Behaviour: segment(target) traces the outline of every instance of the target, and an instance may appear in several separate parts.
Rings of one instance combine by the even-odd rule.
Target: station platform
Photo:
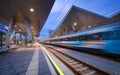
[[[27,48],[25,47],[14,49],[12,50],[13,49],[6,51],[8,52],[4,52],[0,53],[0,75],[74,75],[72,71],[70,70],[59,60],[51,53],[43,46],[41,44],[37,43],[36,43],[34,47]]]

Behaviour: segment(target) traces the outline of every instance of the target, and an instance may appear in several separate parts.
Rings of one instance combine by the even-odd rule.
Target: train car
[[[52,38],[46,41],[45,43],[47,43],[57,45],[65,46],[73,48],[81,49],[82,51],[82,49],[88,51],[95,52],[99,52],[113,54],[120,55],[120,22],[116,22],[118,23],[113,23],[105,25],[104,25],[97,27],[89,29],[85,31],[75,33],[62,36],[60,36],[56,38]]]

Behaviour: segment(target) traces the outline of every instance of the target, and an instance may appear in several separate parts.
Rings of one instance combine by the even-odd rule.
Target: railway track
[[[107,73],[100,70],[96,68],[81,61],[66,54],[56,50],[54,48],[50,47],[47,46],[47,49],[58,58],[66,65],[76,74],[74,75],[110,75],[108,74]]]
[[[120,57],[115,56],[111,56],[100,54],[92,53],[88,52],[84,52],[79,50],[74,49],[75,50],[74,51],[78,52],[82,53],[81,52],[86,54],[94,56],[100,58],[112,61],[120,63]],[[53,46],[56,48],[62,48],[60,49],[64,48],[64,47],[56,46],[52,45]],[[68,48],[65,47],[66,48],[64,49],[68,49],[72,51],[73,51],[73,49]],[[50,46],[48,45],[44,44],[47,46]]]

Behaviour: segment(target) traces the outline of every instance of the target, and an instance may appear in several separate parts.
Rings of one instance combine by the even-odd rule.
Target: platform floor
[[[74,75],[73,72],[72,72],[59,60],[53,55],[43,46],[38,43],[37,42],[37,46],[33,47],[20,47],[16,49],[10,50],[3,52],[0,53],[0,75]],[[51,59],[54,61],[54,63],[50,61],[52,60]],[[59,72],[56,68],[57,65],[57,67],[59,70]],[[56,64],[56,66],[53,65]],[[51,58],[50,60],[50,56]]]
[[[1,46],[0,47],[0,53],[11,49],[16,49],[17,47],[17,45],[13,44],[14,45],[10,45],[9,48],[5,47],[5,45]]]
[[[3,53],[0,53],[0,75],[34,75],[32,74],[37,75],[51,75],[51,73],[47,63],[45,57],[43,53],[40,49],[41,48],[19,48],[15,50],[11,50]],[[39,56],[36,56],[37,55]]]

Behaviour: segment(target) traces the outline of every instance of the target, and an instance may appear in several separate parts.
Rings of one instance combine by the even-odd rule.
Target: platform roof
[[[45,22],[54,3],[55,0],[0,0],[0,22],[6,25],[8,25],[9,22],[12,17],[16,18],[15,19],[15,23],[17,26],[17,27],[13,29],[16,31],[17,31],[21,29],[21,31],[25,32],[26,30],[24,24],[24,18],[27,18],[30,22],[32,29],[33,34],[39,34],[39,33]],[[32,8],[34,9],[34,12],[30,12],[31,7]]]

